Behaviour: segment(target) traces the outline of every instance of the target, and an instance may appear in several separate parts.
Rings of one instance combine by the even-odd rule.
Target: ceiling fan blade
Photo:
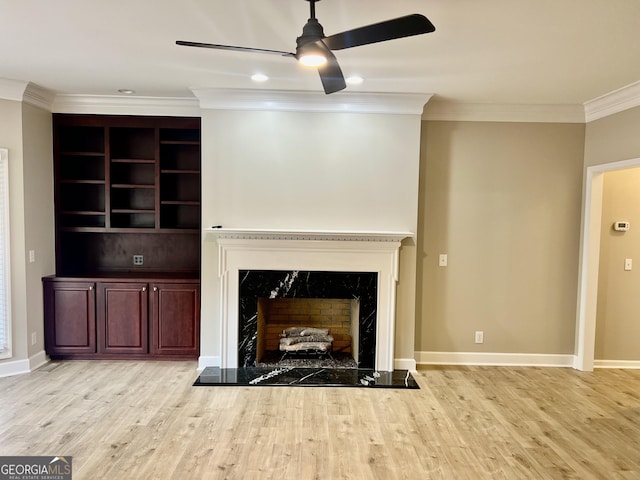
[[[196,42],[184,41],[176,41],[176,45],[186,46],[206,48],[224,50],[239,51],[243,52],[256,53],[263,53],[291,57],[295,58],[295,54],[293,53],[275,50],[264,49],[245,47],[224,45],[204,43]]]
[[[318,72],[320,76],[323,87],[326,94],[331,94],[346,88],[346,83],[342,71],[334,54],[327,48],[322,41],[316,42],[326,49],[325,55],[327,59],[326,63],[318,68]]]
[[[328,48],[332,50],[338,50],[385,41],[405,37],[428,33],[435,31],[435,27],[425,16],[418,14],[413,14],[354,29],[329,36],[323,39]]]

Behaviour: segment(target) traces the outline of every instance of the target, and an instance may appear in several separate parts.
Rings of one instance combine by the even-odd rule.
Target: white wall
[[[203,111],[203,184],[206,194],[212,196],[204,202],[203,225],[220,224],[229,227],[364,229],[414,230],[416,221],[419,135],[419,121],[416,116],[318,113]],[[208,207],[212,204],[219,206],[218,212]],[[217,171],[209,171],[211,165]]]
[[[202,153],[203,227],[222,225],[226,227],[349,230],[391,230],[416,232],[417,222],[420,129],[420,117],[415,115],[213,110],[202,110]],[[201,352],[203,356],[219,356],[219,327],[217,265],[217,250],[214,242],[204,241],[202,258],[202,319]],[[409,242],[402,250],[398,313],[396,333],[396,358],[413,358],[414,337],[415,247]]]

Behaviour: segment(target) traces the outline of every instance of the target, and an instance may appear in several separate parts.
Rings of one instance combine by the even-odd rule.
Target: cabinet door
[[[183,284],[157,283],[152,285],[151,309],[152,347],[152,353],[157,354],[180,355],[197,356],[199,352],[200,308],[200,290],[198,284]]]
[[[98,329],[99,349],[100,353],[129,354],[143,354],[148,353],[148,295],[146,283],[99,283],[97,300],[98,304]]]
[[[45,346],[46,352],[51,355],[96,353],[95,283],[91,282],[44,282]]]

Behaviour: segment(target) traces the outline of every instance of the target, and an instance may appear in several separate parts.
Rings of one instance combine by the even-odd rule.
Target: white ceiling
[[[316,4],[316,14],[327,35],[412,13],[422,13],[437,27],[434,33],[335,52],[345,75],[360,74],[366,82],[346,91],[430,93],[440,100],[467,103],[530,104],[580,104],[640,80],[640,0],[322,0]],[[0,0],[0,78],[28,81],[58,93],[92,95],[118,95],[117,89],[134,89],[139,96],[192,97],[191,88],[225,88],[323,91],[316,72],[300,66],[291,58],[175,46],[176,39],[290,51],[295,52],[295,40],[309,16],[309,3],[303,0]],[[256,84],[248,78],[258,70],[272,77],[266,84]]]

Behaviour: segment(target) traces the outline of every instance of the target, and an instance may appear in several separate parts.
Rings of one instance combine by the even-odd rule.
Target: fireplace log
[[[329,328],[299,327],[290,327],[283,330],[281,337],[297,337],[313,335],[329,335]]]
[[[299,343],[308,342],[327,342],[331,343],[334,341],[334,337],[330,335],[308,335],[310,336],[291,337],[281,338],[279,343],[285,345],[291,345]]]
[[[279,349],[281,351],[287,352],[300,351],[328,352],[331,350],[332,342],[302,342],[290,345],[285,345],[280,342]]]

